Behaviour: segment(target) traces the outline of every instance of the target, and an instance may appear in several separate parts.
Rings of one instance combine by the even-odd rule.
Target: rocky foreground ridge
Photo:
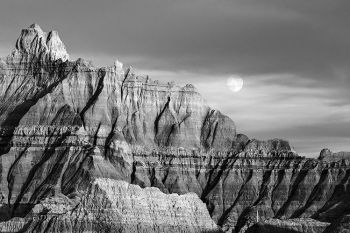
[[[44,33],[39,26],[34,24],[22,31],[11,54],[0,61],[0,232],[240,232],[345,232],[349,227],[349,192],[350,160],[347,152],[334,154],[328,150],[323,150],[318,159],[300,158],[287,141],[276,139],[261,141],[237,133],[234,122],[228,117],[209,107],[192,85],[181,87],[175,84],[153,81],[147,76],[138,75],[131,67],[125,68],[119,61],[110,67],[97,68],[83,58],[72,62],[56,31]]]

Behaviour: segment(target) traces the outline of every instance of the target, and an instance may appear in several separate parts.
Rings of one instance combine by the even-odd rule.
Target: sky
[[[334,151],[350,151],[350,0],[344,0],[157,0],[1,0],[0,5],[0,56],[5,56],[10,53],[21,30],[33,23],[38,23],[44,31],[57,30],[72,59],[80,57],[91,60],[98,66],[110,66],[117,59],[127,65],[132,65],[138,72],[149,75],[153,79],[169,81],[173,80],[182,85],[192,83],[204,97],[210,105],[233,119],[237,126],[237,131],[250,137],[259,139],[280,138],[289,140],[299,154],[311,157],[317,156],[322,148],[328,148]],[[243,89],[239,92],[231,92],[226,83],[229,77],[241,77],[244,81]]]

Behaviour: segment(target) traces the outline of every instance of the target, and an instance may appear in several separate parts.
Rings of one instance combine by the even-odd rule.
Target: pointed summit
[[[57,32],[56,31],[52,31],[48,33],[44,32],[38,24],[33,23],[26,29],[22,29],[21,34],[16,43],[15,51],[18,55],[22,55],[39,57],[45,59],[56,60],[61,59],[65,61],[69,59],[69,56],[62,41],[61,41]]]
[[[115,60],[114,65],[115,71],[118,73],[124,73],[123,68],[123,63],[118,60]]]
[[[67,52],[64,44],[61,40],[57,31],[50,31],[46,39],[46,44],[50,52],[51,56],[54,60],[60,59],[60,58],[64,61],[69,60],[69,56]]]
[[[35,23],[31,24],[28,28],[30,29],[34,29],[39,32],[43,32],[43,31],[39,25]]]

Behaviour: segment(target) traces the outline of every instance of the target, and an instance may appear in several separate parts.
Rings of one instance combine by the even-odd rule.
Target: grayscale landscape
[[[58,8],[45,8],[53,14],[49,17],[35,7],[27,9],[36,16],[25,15],[22,0],[0,3],[0,53],[0,232],[65,232],[70,233],[81,232],[158,233],[162,232],[205,233],[223,232],[238,233],[350,233],[350,107],[348,90],[350,86],[349,68],[350,40],[343,39],[350,33],[348,28],[340,34],[343,24],[333,27],[333,45],[325,48],[324,39],[312,41],[310,47],[298,48],[306,39],[302,25],[296,24],[291,46],[284,49],[265,32],[254,38],[244,28],[241,35],[235,29],[229,39],[205,48],[212,39],[214,43],[218,38],[201,37],[204,22],[208,21],[207,28],[219,32],[222,28],[211,29],[212,24],[223,23],[224,31],[228,29],[220,15],[231,11],[227,4],[233,4],[243,11],[231,10],[242,22],[231,26],[237,28],[249,14],[258,23],[255,17],[267,18],[263,13],[270,12],[281,23],[271,22],[277,37],[282,37],[286,19],[307,12],[309,17],[299,18],[309,22],[323,14],[330,26],[346,18],[343,8],[349,4],[336,1],[332,4],[322,0],[313,12],[305,2],[253,6],[253,1],[219,1],[215,3],[205,0],[205,6],[193,1],[166,4],[178,10],[166,16],[167,8],[157,16],[165,22],[134,20],[123,24],[123,17],[105,19],[109,9],[100,17],[107,22],[103,28],[86,27],[87,22],[75,22],[67,26],[71,11],[77,11],[76,18],[93,18],[80,13],[115,6],[119,14],[135,13],[138,20],[143,9],[127,10],[144,3],[146,12],[156,12],[148,3],[122,1],[101,3],[87,1],[85,6],[68,2],[66,14]],[[55,30],[45,30],[40,25],[25,20],[46,18],[51,20],[43,23],[50,29],[55,24]],[[60,32],[60,22],[63,28],[76,28],[67,35],[69,45],[63,40],[66,36]],[[121,22],[119,31],[112,30],[107,25],[118,18]],[[5,17],[18,12],[20,16],[14,22],[6,22]],[[234,34],[243,46],[246,37],[247,48],[240,48],[232,40]],[[207,15],[189,16],[194,9],[202,9]],[[154,31],[151,39],[143,34],[144,30]],[[47,6],[40,0],[34,0],[36,6]],[[7,37],[16,31],[17,35],[9,42]],[[183,43],[184,38],[197,40],[192,43]],[[179,23],[182,18],[188,20],[188,26]],[[172,38],[171,27],[180,36]],[[192,28],[197,36],[191,37],[192,30],[186,31],[186,27]],[[125,31],[125,25],[130,25],[131,33]],[[308,31],[308,40],[315,35]],[[253,43],[256,49],[246,49]],[[134,25],[141,25],[139,33]],[[326,27],[326,23],[320,21],[319,25]],[[64,17],[56,20],[56,14]],[[119,53],[121,58],[113,59]]]

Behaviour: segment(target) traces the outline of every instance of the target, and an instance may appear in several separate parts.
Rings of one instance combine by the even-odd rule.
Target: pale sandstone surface
[[[324,151],[320,159],[306,159],[298,156],[291,145],[286,140],[276,139],[261,141],[236,133],[234,122],[216,110],[211,109],[192,85],[181,87],[175,84],[153,81],[147,76],[140,76],[131,68],[126,68],[118,61],[112,67],[97,68],[85,60],[70,61],[64,45],[56,32],[44,33],[37,24],[22,32],[11,55],[0,60],[0,130],[0,227],[19,228],[30,231],[37,227],[42,231],[49,229],[66,229],[79,232],[85,229],[118,229],[123,228],[141,232],[148,228],[135,228],[132,218],[154,218],[154,226],[160,223],[162,215],[167,216],[168,229],[176,233],[175,224],[185,213],[193,226],[179,225],[177,230],[192,232],[202,228],[206,216],[202,209],[203,216],[195,215],[193,208],[187,210],[181,207],[179,212],[175,211],[178,216],[162,213],[163,206],[158,206],[148,217],[141,210],[150,211],[149,200],[134,207],[135,213],[129,212],[129,221],[119,222],[122,218],[113,207],[104,212],[104,208],[117,200],[102,190],[104,186],[108,191],[111,187],[103,184],[98,190],[102,193],[95,196],[91,194],[94,181],[101,178],[126,181],[143,187],[158,187],[164,194],[154,191],[167,204],[175,194],[196,193],[205,204],[213,220],[226,231],[242,231],[258,208],[263,219],[274,218],[312,218],[325,222],[334,222],[348,212],[350,199],[349,186],[350,166],[348,156],[337,154],[336,159],[324,159],[329,152]],[[95,222],[81,221],[76,225],[64,216],[46,218],[39,210],[47,200],[54,200],[51,210],[72,212],[78,216],[77,211],[92,213]],[[119,186],[110,192],[128,196],[131,189]],[[135,186],[126,186],[144,195],[154,189],[140,189]],[[202,208],[197,199],[191,194],[191,202],[184,203]],[[30,220],[40,214],[40,222]],[[165,229],[152,227],[155,232]],[[110,224],[110,218],[119,224]]]
[[[119,181],[106,178],[97,178],[88,189],[77,198],[73,200],[61,195],[44,199],[34,206],[30,213],[25,218],[14,218],[8,221],[0,223],[0,229],[9,232],[15,232],[22,230],[29,232],[116,232],[122,233],[141,232],[208,232],[222,232],[211,218],[205,205],[196,194],[190,193],[182,195],[174,194],[164,194],[159,189],[152,187],[143,189],[136,185],[130,184],[124,181]]]

